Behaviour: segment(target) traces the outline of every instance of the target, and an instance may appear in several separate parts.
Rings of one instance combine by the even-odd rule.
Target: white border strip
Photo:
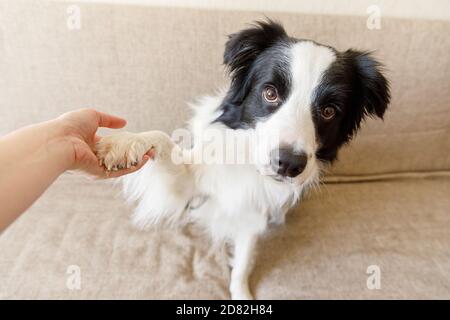
[[[162,7],[194,8],[224,10],[270,12],[286,12],[312,14],[329,14],[359,16],[367,16],[367,9],[369,6],[376,5],[380,7],[382,16],[389,17],[426,19],[441,20],[450,20],[450,0],[342,0],[338,1],[334,0],[264,0],[76,0],[72,1],[68,0],[52,0],[58,2],[66,2],[75,3],[79,2],[92,3],[100,3],[130,5],[136,5]]]

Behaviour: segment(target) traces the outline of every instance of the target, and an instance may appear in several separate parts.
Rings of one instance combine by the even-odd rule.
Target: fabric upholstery
[[[284,299],[325,298],[338,299],[361,298],[450,298],[450,257],[449,253],[450,203],[450,180],[435,178],[421,180],[411,179],[392,182],[343,183],[323,185],[320,192],[313,192],[289,215],[285,226],[275,228],[260,243],[250,287],[258,299]],[[93,184],[80,177],[67,174],[59,179],[37,203],[0,237],[0,298],[106,299],[162,299],[166,298],[193,299],[228,299],[229,270],[226,258],[226,248],[212,248],[208,237],[190,228],[179,230],[166,229],[139,231],[130,224],[129,216],[132,212],[107,182]],[[367,290],[367,268],[371,265],[379,265],[381,273],[381,289]],[[81,290],[69,290],[66,285],[70,275],[66,273],[70,265],[80,266]]]

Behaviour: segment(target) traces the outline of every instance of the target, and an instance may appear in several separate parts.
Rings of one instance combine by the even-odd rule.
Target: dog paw
[[[145,153],[148,152],[150,147],[146,141],[139,134],[124,132],[119,133],[104,137],[100,141],[96,143],[95,149],[97,157],[101,166],[105,166],[107,170],[111,171],[111,170],[115,171],[136,166],[142,159]]]

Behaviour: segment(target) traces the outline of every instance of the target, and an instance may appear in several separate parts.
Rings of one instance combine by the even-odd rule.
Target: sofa
[[[331,45],[340,50],[351,48],[373,50],[376,57],[383,61],[392,89],[392,101],[383,121],[368,119],[357,137],[339,153],[339,158],[327,172],[319,189],[310,191],[289,214],[285,225],[273,228],[261,241],[249,283],[256,299],[450,299],[450,37],[450,20],[383,17],[380,29],[367,28],[367,16],[170,7],[119,4],[75,2],[75,11],[79,10],[81,24],[72,28],[67,19],[74,13],[73,2],[6,0],[0,2],[0,135],[26,125],[53,118],[67,111],[87,107],[122,116],[128,120],[127,130],[136,132],[157,129],[168,132],[184,126],[191,112],[186,103],[226,85],[227,77],[222,64],[222,54],[227,35],[266,15],[283,23],[289,34]],[[62,175],[31,208],[0,235],[0,299],[230,299],[228,287],[230,273],[226,247],[212,247],[208,237],[194,227],[137,229],[129,222],[133,209],[121,198],[118,187],[109,181],[92,181],[76,173],[68,172]],[[76,283],[71,282],[75,273],[79,276]]]

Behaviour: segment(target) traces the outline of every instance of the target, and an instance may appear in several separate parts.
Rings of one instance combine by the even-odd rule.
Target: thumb
[[[121,128],[125,126],[126,124],[126,120],[122,118],[112,115],[104,113],[97,111],[97,117],[98,125],[99,127],[116,128]]]

